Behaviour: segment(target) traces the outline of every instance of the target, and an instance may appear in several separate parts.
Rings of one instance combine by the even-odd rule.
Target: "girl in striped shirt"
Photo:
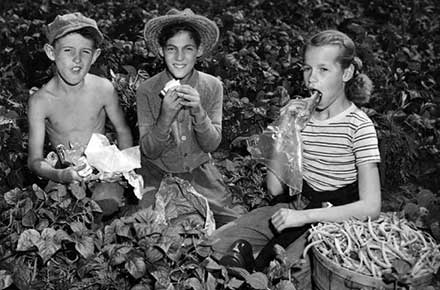
[[[294,209],[290,203],[279,203],[273,206],[259,208],[220,228],[214,234],[215,242],[213,246],[216,253],[226,253],[237,246],[237,240],[249,242],[253,249],[260,252],[255,261],[255,269],[261,271],[275,258],[274,245],[288,246],[306,232],[312,223],[327,221],[341,221],[350,217],[365,218],[369,216],[374,219],[379,216],[381,205],[381,196],[378,166],[380,159],[376,132],[371,119],[355,105],[368,102],[372,88],[371,80],[365,75],[361,73],[362,63],[356,55],[354,42],[344,33],[334,30],[325,30],[311,37],[305,45],[303,73],[305,85],[322,93],[322,98],[308,123],[301,133],[303,144],[303,187],[302,194],[311,202],[303,209]],[[268,191],[275,196],[281,196],[285,187],[270,171],[267,177]],[[221,261],[225,264],[234,264],[227,254]],[[331,207],[323,207],[322,204],[331,204]]]

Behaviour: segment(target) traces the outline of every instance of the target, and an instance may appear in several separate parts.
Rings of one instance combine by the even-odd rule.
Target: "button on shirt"
[[[136,97],[139,129],[140,135],[141,163],[151,162],[166,172],[176,173],[189,172],[211,159],[210,153],[218,148],[221,140],[221,130],[223,94],[223,88],[220,80],[208,74],[193,69],[191,76],[180,84],[188,84],[197,90],[200,96],[204,116],[196,122],[189,109],[182,109],[178,114],[169,131],[165,134],[163,128],[158,128],[156,124],[160,114],[162,99],[160,92],[172,77],[166,70],[146,80],[139,86]]]

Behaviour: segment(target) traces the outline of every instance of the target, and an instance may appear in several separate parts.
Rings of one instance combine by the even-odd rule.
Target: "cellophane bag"
[[[284,183],[288,186],[290,195],[295,195],[301,193],[303,172],[302,162],[303,147],[301,137],[301,130],[305,127],[321,98],[321,93],[316,90],[312,92],[310,97],[301,99],[292,99],[281,109],[279,117],[260,134],[251,136],[247,141],[247,147],[252,157],[259,162],[264,164]]]

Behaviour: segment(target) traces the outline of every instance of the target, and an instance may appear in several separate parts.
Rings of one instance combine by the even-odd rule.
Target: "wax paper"
[[[320,100],[321,94],[317,92],[310,97],[303,99],[296,99],[290,100],[288,104],[281,109],[280,117],[265,129],[261,134],[257,134],[250,137],[247,142],[248,150],[253,158],[267,166],[284,184],[288,185],[290,195],[300,194],[302,190],[303,163],[302,156],[303,148],[301,136],[301,131],[306,125]]]

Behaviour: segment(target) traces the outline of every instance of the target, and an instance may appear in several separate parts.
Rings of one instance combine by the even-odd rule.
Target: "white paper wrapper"
[[[137,198],[141,199],[143,194],[143,180],[142,176],[135,173],[134,169],[141,167],[140,158],[140,150],[139,146],[127,148],[121,151],[114,145],[111,144],[105,135],[93,133],[85,151],[88,163],[102,173],[108,172],[113,173],[122,173],[130,185],[134,187],[134,192]]]
[[[114,145],[110,144],[106,136],[94,133],[89,142],[85,151],[89,164],[97,169],[101,172],[128,172],[134,169],[141,167],[140,160],[140,150],[138,146],[127,148],[121,151]]]
[[[175,79],[173,79],[171,80],[166,83],[164,88],[162,89],[161,94],[164,95],[165,95],[168,90],[176,86],[179,86],[180,85],[180,81]]]

